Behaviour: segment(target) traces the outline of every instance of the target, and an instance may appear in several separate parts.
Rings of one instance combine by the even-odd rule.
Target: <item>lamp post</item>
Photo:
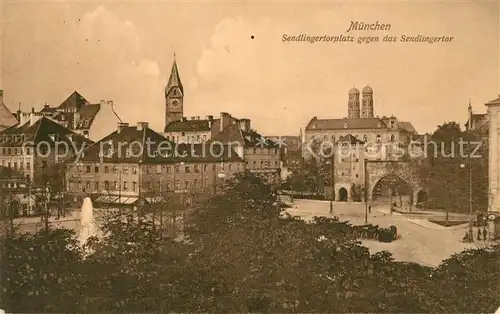
[[[368,182],[367,167],[368,161],[365,157],[364,162],[364,190],[365,208],[365,224],[369,223],[368,222]]]
[[[331,165],[331,175],[332,191],[330,201],[330,208],[329,213],[332,214],[333,214],[333,203],[335,199],[335,156],[332,148]]]
[[[472,224],[472,165],[470,155],[469,156],[469,181],[469,233],[472,240],[473,235]],[[465,168],[465,164],[463,163],[459,165],[461,168]]]

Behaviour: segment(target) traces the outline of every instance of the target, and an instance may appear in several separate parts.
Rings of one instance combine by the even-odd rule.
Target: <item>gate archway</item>
[[[346,202],[348,199],[348,193],[347,189],[346,189],[342,187],[342,188],[339,189],[339,201],[341,201]]]

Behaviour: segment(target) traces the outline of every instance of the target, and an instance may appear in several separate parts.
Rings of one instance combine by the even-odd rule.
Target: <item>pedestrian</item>
[[[368,206],[368,212],[371,213],[371,206],[372,205]]]
[[[483,230],[483,240],[487,240],[487,233],[488,233],[485,227]]]

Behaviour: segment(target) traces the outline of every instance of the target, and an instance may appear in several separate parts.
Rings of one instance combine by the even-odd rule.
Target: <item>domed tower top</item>
[[[363,88],[362,93],[365,94],[373,94],[373,90],[368,84],[367,86]]]
[[[360,93],[358,89],[354,87],[349,90],[349,95],[359,95]]]

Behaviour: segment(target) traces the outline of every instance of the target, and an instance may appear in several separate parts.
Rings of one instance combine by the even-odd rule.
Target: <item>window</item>
[[[178,173],[179,173],[180,169],[179,165],[176,165],[175,168],[175,172]]]
[[[207,187],[208,185],[208,180],[206,177],[204,180],[204,187]]]
[[[167,166],[166,168],[166,172],[169,173],[171,172],[171,166]]]
[[[253,148],[253,153],[256,154],[256,148]]]
[[[228,169],[229,167],[229,171],[232,171],[232,164],[229,164]]]
[[[358,174],[355,175],[357,179],[359,176]]]
[[[209,165],[203,165],[203,171],[207,171],[207,166]]]
[[[134,166],[132,168],[132,174],[137,174],[137,168],[138,167]]]
[[[77,184],[79,185],[77,185],[79,190],[83,189],[82,188],[82,182],[80,181],[79,180]]]
[[[166,190],[169,191],[171,190],[171,186],[170,182],[166,182]]]
[[[184,136],[185,136],[185,132],[181,132],[181,135]]]
[[[198,180],[196,179],[194,179],[193,182],[193,188],[196,189],[198,184]]]
[[[133,182],[133,190],[134,192],[137,191],[137,182]]]
[[[363,141],[366,142],[368,141],[368,139],[367,135],[364,135],[363,137]]]
[[[357,157],[355,161],[358,162],[359,162],[359,159]]]
[[[99,166],[95,166],[94,169],[95,173],[98,173],[99,171]]]
[[[123,166],[122,169],[122,173],[124,174],[128,174],[128,166]]]
[[[114,190],[118,190],[118,182],[116,181],[114,181],[113,188]]]
[[[82,172],[82,167],[83,166],[79,165],[77,167],[78,172],[82,173],[80,172]]]
[[[95,182],[94,187],[97,192],[99,189],[99,182]]]
[[[128,189],[128,183],[129,182],[125,181],[123,183],[123,190],[127,191]]]
[[[107,190],[108,192],[109,188],[109,181],[104,181],[104,186],[105,190]]]
[[[185,171],[186,173],[190,173],[190,167],[189,166],[185,166]]]
[[[16,162],[14,162],[14,168],[16,171],[18,167],[18,163]]]
[[[113,173],[117,173],[118,171],[118,170],[117,166],[113,166]]]
[[[91,172],[91,167],[90,166],[86,166],[86,172],[89,173]]]
[[[86,189],[89,190],[91,189],[91,182],[90,181],[86,181]]]
[[[20,170],[24,170],[24,163],[22,162],[20,162]]]
[[[106,166],[104,168],[104,173],[109,173],[109,168],[110,167]]]
[[[395,136],[393,133],[390,137],[390,141],[393,142],[395,141]]]
[[[379,135],[376,136],[376,141],[379,142],[381,142],[381,136]]]
[[[197,135],[197,142],[200,142],[200,135]]]
[[[279,166],[279,162],[277,161],[275,161],[275,166],[278,167]]]
[[[157,165],[156,168],[156,174],[161,174],[161,165]]]
[[[186,191],[187,190],[189,186],[189,181],[187,180],[184,182],[185,186]]]
[[[205,142],[207,138],[207,136],[205,135],[203,135],[203,142]]]
[[[180,181],[178,180],[176,180],[175,187],[176,190],[179,190],[180,188]]]
[[[199,166],[198,165],[194,165],[194,172],[197,173],[199,172]]]

